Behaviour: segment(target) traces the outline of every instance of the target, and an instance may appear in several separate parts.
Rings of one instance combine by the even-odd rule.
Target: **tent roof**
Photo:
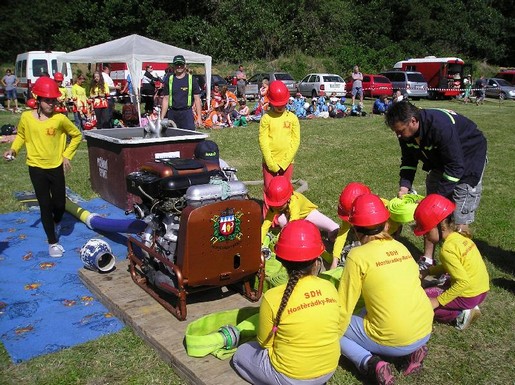
[[[211,62],[212,57],[176,47],[135,34],[104,43],[70,52],[57,58],[60,61],[77,63],[126,62],[131,58],[135,56],[142,62],[172,62],[174,55],[183,55],[188,63],[202,63]]]
[[[75,51],[57,57],[59,69],[63,62],[78,63],[127,63],[128,70],[130,74],[137,99],[139,101],[142,73],[142,68],[143,62],[165,62],[172,63],[174,55],[183,55],[187,63],[201,63],[205,65],[206,83],[206,97],[209,106],[211,88],[211,66],[212,60],[211,56],[204,55],[191,51],[183,49],[154,40],[135,34],[111,41]],[[141,116],[140,106],[137,102],[139,115]]]

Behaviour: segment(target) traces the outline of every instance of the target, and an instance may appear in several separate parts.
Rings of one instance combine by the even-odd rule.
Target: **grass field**
[[[475,121],[487,137],[489,162],[484,178],[484,193],[476,220],[473,226],[474,238],[486,261],[491,280],[491,291],[481,308],[483,316],[466,331],[460,332],[449,326],[435,324],[424,371],[417,376],[404,378],[398,376],[397,384],[515,384],[515,235],[513,223],[515,219],[514,199],[515,175],[515,102],[488,99],[486,105],[463,104],[457,101],[419,101],[414,103],[422,107],[451,108]],[[296,158],[294,177],[306,180],[310,189],[304,194],[319,206],[320,210],[336,220],[337,199],[343,186],[351,181],[361,181],[369,185],[374,192],[385,198],[393,198],[397,191],[400,152],[396,138],[384,124],[382,116],[370,116],[306,121],[301,121],[301,145]],[[129,329],[125,329],[119,333],[57,353],[37,358],[19,365],[12,365],[6,352],[0,351],[0,384],[182,384],[180,380],[169,367],[158,358],[157,354]],[[260,155],[258,144],[258,124],[252,123],[249,127],[208,132],[219,145],[222,158],[238,170],[239,180],[261,180]],[[13,197],[13,191],[32,190],[22,152],[15,162],[0,162],[0,214],[22,209]],[[87,146],[83,143],[72,163],[73,169],[66,181],[72,189],[88,200],[96,195],[90,189]],[[360,380],[349,363],[342,359],[336,374],[328,384],[361,384]],[[409,228],[405,227],[402,234],[403,240],[417,258],[421,254],[422,240],[413,236]],[[15,123],[19,117],[0,112],[0,124]],[[419,193],[424,193],[423,173],[419,171],[414,186]],[[252,196],[261,197],[261,188],[252,186],[250,190]],[[370,111],[373,100],[366,100],[366,108]],[[8,149],[8,144],[0,144],[1,153]]]

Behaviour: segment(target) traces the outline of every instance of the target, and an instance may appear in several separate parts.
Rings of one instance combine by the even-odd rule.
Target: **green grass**
[[[513,321],[515,314],[515,235],[513,229],[515,214],[513,197],[515,174],[515,102],[488,99],[486,104],[478,107],[472,104],[465,105],[456,101],[419,101],[414,103],[422,107],[441,107],[454,109],[475,121],[487,137],[489,162],[484,178],[484,193],[476,220],[473,225],[474,237],[485,258],[491,279],[491,290],[482,307],[483,316],[468,330],[460,333],[451,327],[435,324],[425,371],[416,377],[398,378],[397,384],[513,384],[515,376],[515,330]],[[319,205],[320,210],[336,220],[337,199],[344,185],[352,180],[366,182],[374,192],[386,198],[396,196],[400,153],[396,138],[384,124],[382,117],[369,115],[368,117],[301,121],[301,145],[296,158],[294,177],[306,180],[310,186],[306,196]],[[12,365],[6,352],[0,351],[0,384],[177,384],[181,382],[170,368],[159,359],[155,352],[126,327],[122,332],[57,353],[40,357],[19,365]],[[260,154],[258,144],[258,124],[252,123],[249,127],[208,132],[220,146],[222,158],[237,169],[240,180],[261,180]],[[9,163],[2,161],[0,165],[0,213],[22,210],[11,194],[21,190],[32,190],[22,153],[15,162]],[[87,146],[83,143],[72,163],[73,169],[67,180],[70,187],[88,200],[96,195],[90,190]],[[361,384],[349,362],[342,359],[336,374],[329,384]],[[405,228],[403,232],[403,240],[417,256],[422,248],[422,241]],[[423,173],[419,171],[414,186],[419,192],[424,193]],[[17,118],[3,112],[0,116],[0,124],[15,123]],[[251,186],[250,191],[254,197],[261,197],[261,187]],[[366,100],[366,108],[371,111],[372,100]],[[4,152],[9,146],[1,143],[0,151]]]

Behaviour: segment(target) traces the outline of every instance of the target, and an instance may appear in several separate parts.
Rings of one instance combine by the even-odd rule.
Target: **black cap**
[[[173,58],[173,62],[172,64],[176,65],[180,64],[184,64],[186,63],[185,59],[183,55],[177,55]]]
[[[214,142],[209,140],[205,140],[198,143],[195,149],[194,154],[195,158],[204,160],[211,163],[219,164],[219,150],[218,145]]]

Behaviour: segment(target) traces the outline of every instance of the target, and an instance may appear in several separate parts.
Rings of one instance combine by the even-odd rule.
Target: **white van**
[[[57,57],[66,54],[66,52],[60,51],[30,51],[16,55],[15,74],[18,80],[17,93],[19,99],[25,101],[30,98],[28,91],[34,83],[42,74],[47,73],[53,78],[54,74],[57,72],[62,72],[64,77],[63,85],[70,88],[72,84],[72,72],[70,63],[64,63],[63,68],[58,69]]]

